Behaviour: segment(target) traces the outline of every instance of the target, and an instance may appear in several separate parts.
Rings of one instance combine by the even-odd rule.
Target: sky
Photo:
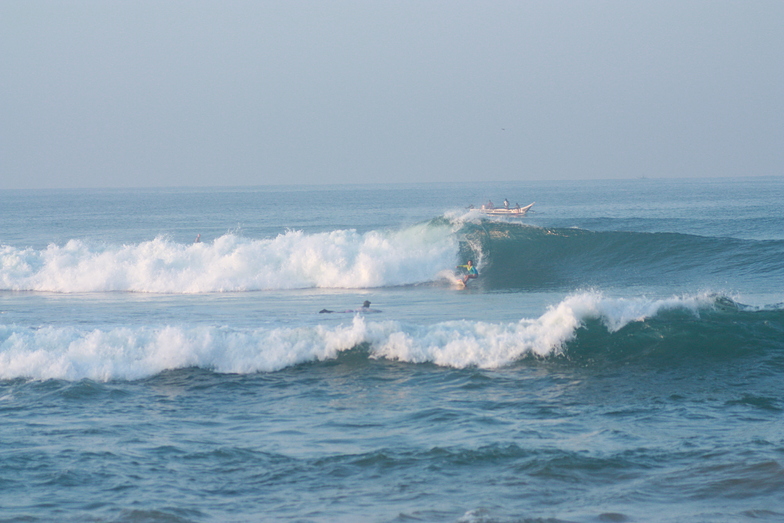
[[[112,187],[232,186],[282,184],[520,181],[678,177],[779,176],[784,174],[784,8],[782,0],[529,1],[395,0],[354,1],[0,0],[0,189]]]

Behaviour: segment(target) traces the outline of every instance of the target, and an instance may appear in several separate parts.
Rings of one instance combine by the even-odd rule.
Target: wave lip
[[[713,296],[679,297],[659,300],[608,298],[598,293],[585,293],[567,297],[537,318],[498,323],[460,320],[428,325],[408,325],[393,321],[371,322],[357,314],[350,323],[336,326],[290,327],[248,329],[202,326],[120,327],[90,330],[74,327],[46,327],[35,329],[0,325],[0,380],[17,378],[78,380],[86,378],[99,381],[141,379],[170,369],[198,367],[222,373],[274,372],[294,365],[335,359],[343,352],[360,347],[370,358],[394,360],[416,364],[427,363],[456,368],[498,369],[528,357],[543,358],[571,354],[575,340],[587,343],[585,331],[599,336],[599,351],[612,344],[606,339],[633,324],[645,325],[673,310],[691,317],[700,325],[700,314],[752,315],[757,313],[733,309],[723,312],[720,298]],[[767,311],[760,320],[770,332],[754,342],[763,344],[779,338],[784,330],[780,311]],[[658,344],[672,330],[668,327],[655,332],[655,341],[649,342],[650,333],[634,334],[627,347],[648,343]],[[711,331],[713,320],[706,327],[710,343],[730,337],[726,331]],[[759,325],[740,317],[749,324],[751,333],[761,332]],[[738,331],[741,339],[732,343],[743,344],[744,331]],[[594,323],[601,324],[601,332],[595,330]]]
[[[414,284],[433,280],[438,271],[454,265],[459,245],[449,226],[424,224],[395,231],[372,231],[362,234],[354,230],[339,230],[316,234],[306,234],[300,231],[287,231],[272,239],[250,240],[228,233],[211,243],[179,244],[162,237],[137,244],[117,246],[92,244],[79,240],[71,240],[64,246],[51,245],[41,251],[0,246],[0,286],[3,290],[60,292],[64,293],[121,291],[165,293],[193,293],[308,288],[364,288]]]

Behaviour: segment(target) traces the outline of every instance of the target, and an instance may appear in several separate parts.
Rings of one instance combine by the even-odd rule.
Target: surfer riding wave
[[[478,276],[478,272],[476,268],[473,264],[473,260],[468,260],[466,265],[458,265],[457,268],[463,268],[466,270],[466,274],[462,278],[462,282],[465,286],[469,279],[476,279]]]

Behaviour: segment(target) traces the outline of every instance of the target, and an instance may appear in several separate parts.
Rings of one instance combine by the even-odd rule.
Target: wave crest
[[[343,352],[360,347],[371,358],[463,368],[496,369],[527,358],[545,358],[562,355],[580,360],[603,353],[615,359],[613,347],[621,346],[620,353],[631,351],[644,356],[670,337],[686,339],[687,350],[700,354],[717,346],[744,347],[752,331],[755,347],[780,346],[784,325],[781,310],[746,311],[717,296],[676,297],[662,300],[608,298],[596,292],[569,296],[537,318],[498,323],[460,320],[428,325],[411,325],[393,321],[372,322],[357,314],[350,323],[335,326],[287,327],[249,329],[203,326],[120,327],[88,330],[75,327],[45,327],[38,329],[9,326],[0,326],[0,378],[127,380],[139,379],[174,368],[199,367],[223,373],[273,372],[298,364],[335,359]],[[675,330],[669,313],[691,319]],[[721,322],[701,316],[719,314]],[[682,343],[668,344],[681,347]]]

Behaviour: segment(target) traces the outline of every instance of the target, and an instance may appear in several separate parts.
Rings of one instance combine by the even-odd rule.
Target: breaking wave
[[[439,225],[424,224],[396,231],[373,231],[361,234],[354,230],[338,230],[317,234],[289,231],[270,239],[248,239],[232,234],[223,235],[211,243],[180,244],[161,236],[150,241],[127,245],[110,245],[71,240],[62,246],[52,245],[40,250],[0,246],[0,289],[21,291],[76,292],[103,292],[114,291],[172,293],[194,293],[307,288],[364,288],[413,284],[433,280],[438,271],[454,265],[459,245],[450,224],[444,222]]]
[[[478,266],[481,276],[474,286],[485,289],[563,289],[684,283],[709,288],[718,283],[741,281],[745,278],[784,277],[784,241],[704,237],[673,233],[651,233],[543,228],[501,221],[481,220],[470,214],[462,216],[445,216],[406,228],[362,233],[350,229],[311,234],[291,230],[268,239],[250,239],[229,233],[209,243],[182,244],[163,237],[135,244],[115,245],[74,239],[61,246],[52,244],[41,250],[0,245],[0,290],[62,292],[110,292],[196,293],[318,288],[371,288],[420,284],[448,279],[455,264],[471,257]]]
[[[36,329],[0,325],[0,380],[17,378],[108,381],[141,379],[171,369],[198,367],[221,373],[275,372],[291,366],[336,359],[348,351],[359,350],[369,358],[460,368],[496,369],[529,359],[576,362],[587,365],[599,360],[615,363],[638,359],[645,361],[663,359],[674,365],[672,357],[736,357],[751,353],[773,353],[780,366],[784,342],[784,312],[781,308],[749,309],[721,296],[675,297],[661,300],[608,298],[598,293],[585,293],[567,297],[537,318],[505,323],[453,320],[432,325],[413,325],[392,321],[374,322],[357,315],[349,322],[336,326],[288,327],[245,329],[226,327],[177,325],[118,327],[103,329],[46,326]]]

